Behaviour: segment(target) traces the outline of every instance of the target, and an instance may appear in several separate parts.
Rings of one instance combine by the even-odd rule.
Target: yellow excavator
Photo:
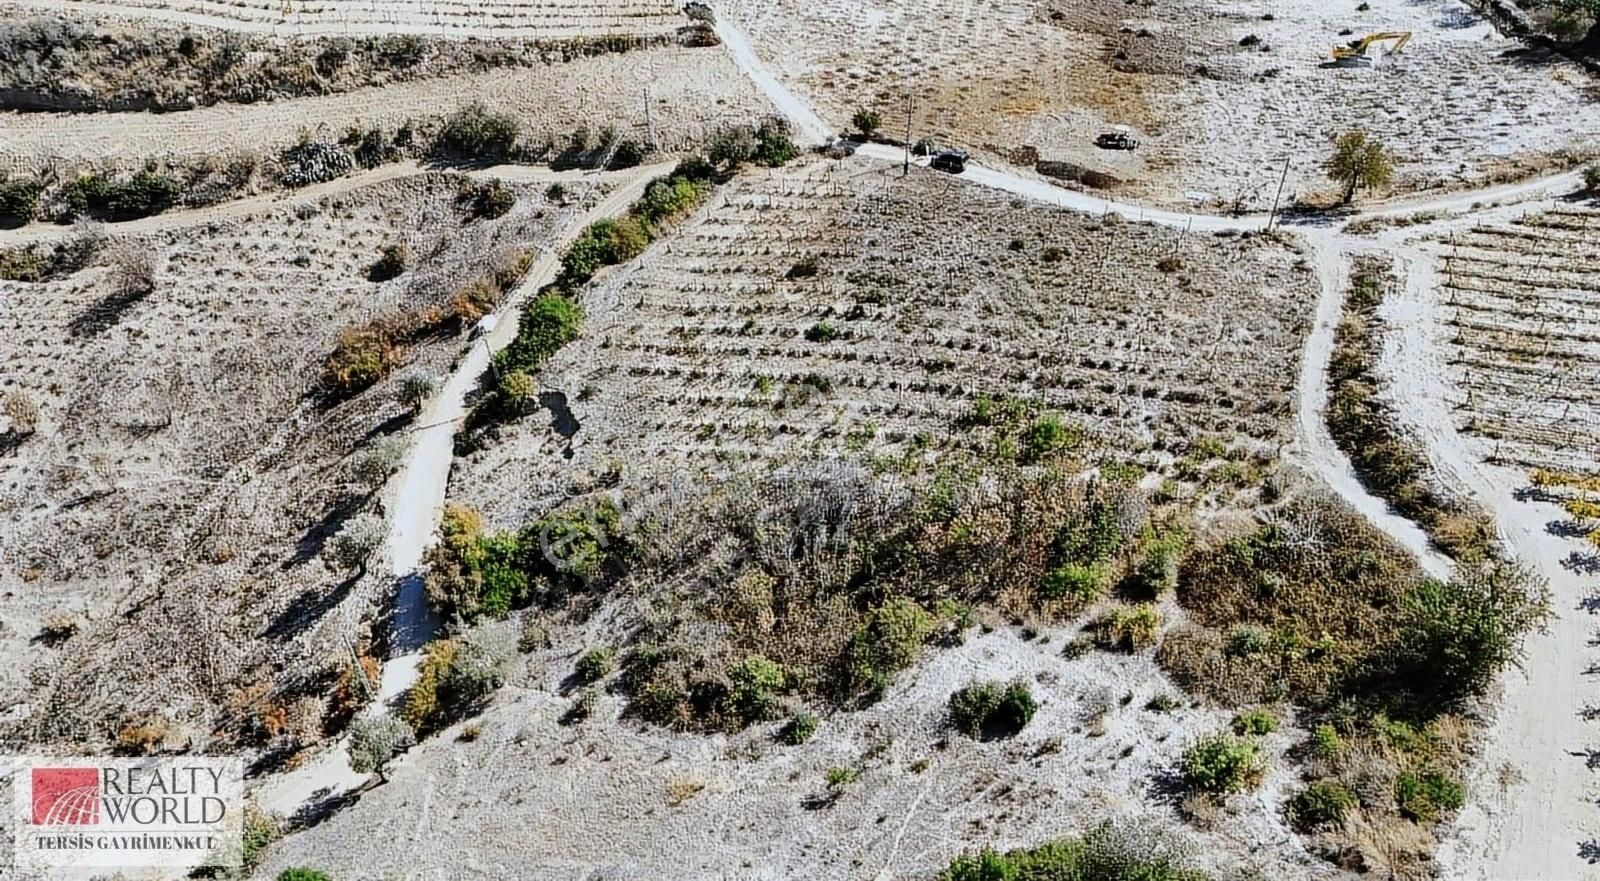
[[[1392,41],[1394,45],[1384,54],[1389,55],[1398,53],[1412,38],[1412,32],[1380,32],[1371,34],[1342,46],[1335,46],[1332,50],[1332,58],[1337,63],[1370,63],[1373,59],[1366,52],[1371,46]]]

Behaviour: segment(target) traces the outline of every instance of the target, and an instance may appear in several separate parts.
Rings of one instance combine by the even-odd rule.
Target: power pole
[[[1271,229],[1278,209],[1281,196],[1286,180],[1287,173],[1289,166],[1289,157],[1286,156],[1283,169],[1277,189],[1272,207],[1269,213],[1269,218],[1267,226],[1267,231]]]
[[[903,177],[909,175],[909,169],[911,153],[912,112],[913,104],[913,93],[908,91],[906,99],[906,130],[904,150]]]
[[[644,88],[644,111],[647,129],[647,134],[652,152],[659,152],[660,147],[658,142],[653,124],[650,102],[650,89],[647,83]]]

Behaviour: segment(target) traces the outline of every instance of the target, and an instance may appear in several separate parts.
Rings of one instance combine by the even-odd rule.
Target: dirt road
[[[616,172],[589,174],[591,185],[613,180],[618,185],[592,208],[560,223],[553,241],[548,242],[520,285],[495,314],[497,321],[493,332],[470,343],[470,347],[440,391],[422,411],[413,442],[390,502],[390,528],[385,547],[397,588],[391,643],[395,654],[383,663],[378,699],[369,706],[368,713],[380,712],[414,683],[423,648],[438,626],[426,603],[420,569],[423,553],[433,540],[445,501],[456,429],[468,411],[468,398],[489,366],[490,353],[508,345],[517,333],[517,310],[529,296],[556,278],[561,249],[591,222],[625,213],[650,181],[671,171],[673,163],[668,162]],[[256,794],[261,809],[291,817],[307,803],[337,795],[365,784],[369,778],[350,769],[343,739],[312,762],[273,779]]]
[[[1504,675],[1502,701],[1475,770],[1471,796],[1439,858],[1451,878],[1490,880],[1600,878],[1592,867],[1600,857],[1600,816],[1593,808],[1600,794],[1592,769],[1595,755],[1584,714],[1600,705],[1600,688],[1591,678],[1587,586],[1559,563],[1572,550],[1543,528],[1559,509],[1516,500],[1523,476],[1486,465],[1464,446],[1450,419],[1443,362],[1434,345],[1444,328],[1431,303],[1437,292],[1427,258],[1414,250],[1406,252],[1409,283],[1401,308],[1413,311],[1393,324],[1404,331],[1385,370],[1396,409],[1448,481],[1468,492],[1497,518],[1509,551],[1550,580],[1558,616],[1547,634],[1530,639],[1525,665]],[[1571,171],[1486,189],[1384,203],[1318,227],[1313,220],[1294,224],[1312,250],[1321,288],[1315,323],[1306,343],[1298,388],[1297,443],[1291,454],[1379,528],[1413,553],[1429,573],[1448,578],[1451,564],[1431,548],[1424,532],[1365,491],[1325,428],[1326,371],[1347,282],[1352,250],[1372,245],[1343,231],[1350,221],[1362,218],[1447,215],[1430,226],[1440,228],[1507,213],[1579,187],[1580,172]],[[1259,215],[1234,218],[1153,210],[1065,189],[1045,181],[969,163],[961,179],[1066,208],[1206,231],[1263,229],[1267,219]],[[762,64],[733,24],[725,20],[717,27],[738,63],[800,129],[814,131],[820,118]],[[856,155],[876,162],[903,162],[901,149],[866,144]],[[1426,227],[1379,237],[1391,245],[1421,233]]]

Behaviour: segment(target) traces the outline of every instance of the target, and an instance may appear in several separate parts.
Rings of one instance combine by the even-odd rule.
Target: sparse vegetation
[[[1441,549],[1458,558],[1487,556],[1493,552],[1494,528],[1486,516],[1444,496],[1434,485],[1435,478],[1416,444],[1403,437],[1389,405],[1380,400],[1375,376],[1381,347],[1377,311],[1390,280],[1387,271],[1377,263],[1358,263],[1345,303],[1345,312],[1336,330],[1334,351],[1328,368],[1329,402],[1325,415],[1331,435],[1348,456],[1366,487],[1392,505],[1396,512],[1418,523]]]
[[[462,109],[449,117],[439,135],[434,152],[443,158],[463,161],[491,163],[515,158],[518,140],[521,134],[521,122],[508,114],[493,112],[480,102]]]
[[[1109,825],[1102,825],[1081,838],[1070,838],[1049,842],[1034,848],[1000,852],[985,850],[958,858],[938,877],[942,881],[1099,881],[1208,881],[1208,875],[1181,867],[1181,860],[1159,841],[1153,841],[1144,833],[1125,834]]]
[[[374,282],[384,282],[397,277],[411,267],[413,258],[410,246],[403,242],[386,244],[381,250],[378,258],[369,269],[368,278]]]
[[[1288,815],[1295,827],[1304,832],[1313,831],[1321,827],[1341,827],[1349,813],[1360,804],[1354,792],[1338,781],[1320,780],[1311,783],[1293,797],[1288,806]]]
[[[869,140],[873,137],[882,124],[881,116],[875,111],[868,108],[858,108],[852,116],[852,124],[859,133]]]

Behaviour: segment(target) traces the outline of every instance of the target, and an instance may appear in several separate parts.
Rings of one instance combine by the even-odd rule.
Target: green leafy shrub
[[[757,145],[752,158],[756,163],[768,167],[780,167],[800,156],[800,150],[793,140],[790,125],[786,119],[777,116],[765,119],[757,129]]]
[[[743,726],[774,718],[779,708],[778,694],[785,686],[786,678],[782,667],[762,655],[753,655],[744,659],[730,669],[728,676],[731,683],[726,713]]]
[[[1401,608],[1399,627],[1400,658],[1398,672],[1419,699],[1448,706],[1485,692],[1502,669],[1520,659],[1522,634],[1542,625],[1548,614],[1545,596],[1529,589],[1530,575],[1519,567],[1504,563],[1487,566],[1459,566],[1456,579],[1449,583],[1427,578],[1406,596]]]
[[[277,875],[275,881],[332,881],[331,877],[327,874],[318,870],[300,867],[285,869]]]
[[[1274,714],[1263,708],[1256,708],[1236,714],[1231,723],[1231,727],[1236,735],[1265,735],[1271,733],[1278,728],[1278,720]]]
[[[1109,825],[1102,825],[1080,838],[1070,838],[1049,842],[1033,848],[1001,852],[987,850],[959,857],[938,877],[940,881],[1210,881],[1205,874],[1181,868],[1160,841],[1153,841],[1146,833],[1123,834]]]
[[[350,724],[350,740],[347,748],[351,769],[360,774],[377,772],[381,782],[384,778],[384,769],[392,758],[415,744],[415,733],[407,723],[393,716],[359,716]]]
[[[1077,426],[1068,424],[1055,414],[1046,414],[1035,421],[1029,428],[1026,434],[1023,450],[1023,461],[1029,463],[1037,463],[1048,456],[1073,450],[1081,446],[1083,439],[1082,431]]]
[[[179,191],[178,183],[168,176],[149,170],[142,170],[125,181],[114,181],[102,174],[93,174],[76,178],[61,189],[59,197],[69,214],[115,222],[135,219],[160,213],[175,205]]]
[[[448,119],[437,140],[435,152],[447,158],[474,161],[496,161],[513,157],[521,130],[520,122],[510,115],[490,112],[482,103],[476,103],[458,111]]]
[[[1052,601],[1069,600],[1079,604],[1089,604],[1103,596],[1109,585],[1109,573],[1104,565],[1097,564],[1066,563],[1049,571],[1039,586],[1039,594],[1042,599]]]
[[[805,339],[810,342],[817,343],[826,343],[836,341],[840,336],[840,332],[837,327],[827,322],[820,322],[807,329],[805,333]]]
[[[1335,780],[1320,780],[1311,783],[1292,798],[1288,806],[1288,815],[1294,826],[1302,832],[1308,832],[1322,827],[1341,826],[1349,812],[1359,804],[1357,797],[1349,788]]]
[[[1464,803],[1464,789],[1460,783],[1435,770],[1423,770],[1419,772],[1406,772],[1399,775],[1395,782],[1395,796],[1397,805],[1402,815],[1418,822],[1429,823],[1439,820],[1442,814],[1459,810]]]
[[[592,649],[584,653],[577,662],[575,668],[575,673],[579,680],[585,683],[595,683],[609,675],[615,668],[615,652],[609,645]]]
[[[893,674],[910,665],[936,627],[934,616],[910,598],[896,597],[888,600],[870,612],[853,637],[850,648],[852,668],[851,678],[856,688],[876,692],[886,686]]]
[[[581,308],[576,302],[554,293],[545,293],[524,307],[519,320],[519,331],[513,342],[495,356],[496,366],[502,373],[520,370],[533,373],[562,347],[579,336],[583,316]]]
[[[531,411],[538,399],[539,387],[536,380],[525,370],[518,369],[507,371],[501,375],[495,387],[495,392],[502,411],[517,414],[522,414]]]
[[[1224,794],[1254,787],[1258,784],[1264,769],[1264,761],[1256,744],[1225,734],[1219,734],[1202,739],[1187,749],[1182,756],[1180,765],[1186,784],[1198,790],[1215,794]]]
[[[825,776],[825,781],[829,789],[838,790],[857,781],[861,775],[858,769],[846,766],[836,766],[828,769]]]
[[[988,740],[1012,737],[1021,731],[1030,721],[1037,709],[1037,703],[1026,683],[981,682],[966,686],[952,694],[948,702],[951,721],[956,729],[970,737]]]
[[[881,116],[876,112],[868,108],[858,108],[852,116],[852,124],[858,132],[869,138],[881,127]]]
[[[1160,628],[1160,616],[1153,605],[1140,604],[1132,606],[1119,606],[1097,620],[1093,626],[1097,643],[1108,650],[1139,651],[1154,644]]]
[[[486,219],[497,219],[510,212],[516,203],[516,194],[500,180],[494,179],[478,185],[472,193],[472,211],[475,216]]]
[[[1592,194],[1600,193],[1600,165],[1591,165],[1584,170],[1583,177],[1585,191]]]
[[[799,745],[808,741],[813,737],[818,726],[818,718],[808,713],[800,712],[791,717],[778,733],[778,738],[781,742],[791,745]]]
[[[0,180],[0,227],[14,227],[24,225],[34,218],[43,188],[37,181],[18,179]]]
[[[1314,755],[1318,758],[1327,761],[1335,760],[1343,753],[1344,745],[1341,737],[1332,725],[1324,723],[1319,725],[1313,730],[1311,740],[1311,748]]]

